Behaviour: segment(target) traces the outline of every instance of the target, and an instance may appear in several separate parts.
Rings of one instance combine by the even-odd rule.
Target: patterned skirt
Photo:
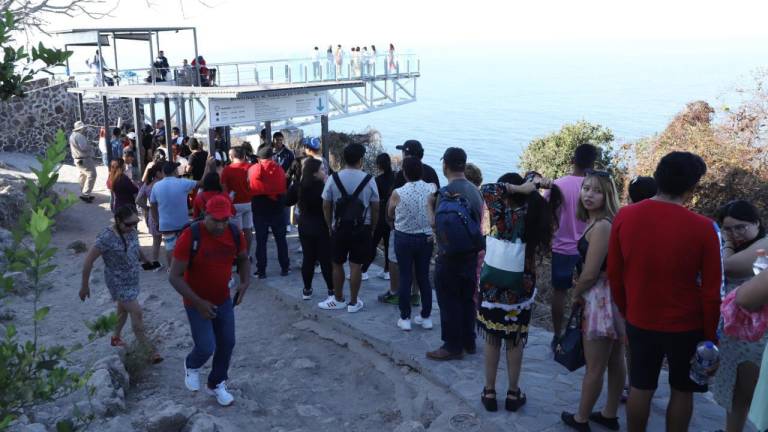
[[[582,330],[585,338],[590,339],[608,338],[623,341],[625,337],[626,333],[624,320],[620,314],[612,299],[610,288],[607,279],[603,273],[598,279],[594,286],[584,295],[585,299],[585,304]]]
[[[535,296],[535,292],[528,300],[512,305],[507,305],[482,301],[478,309],[477,318],[477,329],[484,337],[486,341],[495,346],[500,346],[505,342],[507,349],[520,345],[524,346],[527,342],[529,328]]]

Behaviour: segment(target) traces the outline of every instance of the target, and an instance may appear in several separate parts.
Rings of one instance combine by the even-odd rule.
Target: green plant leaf
[[[50,307],[46,306],[37,310],[34,315],[34,320],[38,322],[42,321],[47,315],[50,311]]]

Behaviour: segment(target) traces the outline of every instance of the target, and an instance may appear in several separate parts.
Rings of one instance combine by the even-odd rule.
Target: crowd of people
[[[666,417],[668,431],[687,431],[693,410],[693,394],[710,389],[690,378],[692,359],[701,341],[718,342],[722,356],[711,380],[715,399],[727,412],[726,431],[742,431],[749,416],[762,432],[768,427],[766,396],[766,334],[756,341],[743,341],[721,332],[721,297],[739,287],[737,301],[744,308],[758,309],[768,301],[768,275],[751,273],[758,250],[768,248],[765,228],[754,205],[744,200],[725,204],[714,220],[692,212],[684,206],[708,168],[698,155],[675,151],[661,158],[652,177],[637,177],[629,185],[630,204],[623,206],[611,173],[595,168],[600,150],[589,144],[578,145],[572,157],[573,172],[558,179],[546,179],[536,172],[506,173],[493,182],[487,182],[462,148],[450,147],[442,155],[442,173],[448,184],[442,185],[435,169],[422,162],[425,148],[414,139],[400,145],[402,165],[395,173],[391,154],[376,155],[377,174],[362,171],[366,147],[352,143],[343,148],[343,166],[335,173],[320,151],[319,138],[305,138],[296,153],[286,146],[281,131],[269,138],[264,134],[256,152],[248,141],[230,149],[225,160],[208,155],[194,138],[188,141],[190,154],[184,155],[183,139],[169,151],[157,148],[141,179],[126,173],[127,159],[111,160],[109,180],[115,224],[101,233],[86,260],[80,297],[89,296],[88,278],[94,259],[104,257],[106,281],[121,320],[111,343],[122,344],[120,331],[129,314],[138,339],[147,343],[138,304],[139,262],[146,271],[160,269],[159,248],[164,243],[170,282],[183,298],[195,346],[185,361],[185,385],[192,391],[200,390],[200,368],[214,356],[206,388],[224,406],[234,401],[225,384],[234,344],[234,307],[241,303],[249,285],[253,260],[257,278],[267,278],[267,242],[270,232],[275,240],[281,277],[291,273],[286,237],[291,208],[296,208],[302,256],[302,300],[313,300],[316,270],[322,275],[323,297],[317,308],[358,313],[366,308],[360,288],[381,246],[385,262],[379,276],[391,282],[378,301],[399,306],[393,325],[402,330],[432,329],[432,288],[439,304],[441,346],[425,355],[436,361],[450,361],[477,354],[478,333],[483,343],[485,381],[479,398],[487,411],[498,411],[497,374],[502,350],[507,360],[508,382],[504,408],[516,412],[529,401],[519,382],[534,302],[538,292],[537,270],[543,256],[551,254],[553,352],[560,352],[566,299],[580,312],[585,370],[578,407],[561,415],[564,424],[577,431],[590,431],[590,423],[619,430],[618,407],[626,399],[629,431],[645,430],[662,366],[666,360],[671,390]],[[93,159],[84,152],[77,123],[70,142],[74,160],[82,172],[83,201],[91,201]],[[153,244],[151,257],[145,257],[136,246],[137,207],[142,209]],[[607,374],[605,405],[595,410]]]
[[[334,49],[333,45],[329,45],[324,55],[318,46],[315,46],[311,54],[313,65],[313,79],[320,79],[323,75],[323,64],[325,64],[325,77],[362,77],[380,73],[389,73],[396,72],[398,67],[398,58],[396,54],[394,45],[390,43],[385,55],[379,54],[375,45],[367,46],[351,46],[348,50],[339,43]],[[384,59],[380,63],[379,59]]]

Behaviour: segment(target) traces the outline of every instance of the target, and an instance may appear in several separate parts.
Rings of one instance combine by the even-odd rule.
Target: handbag
[[[745,309],[736,304],[735,299],[738,288],[733,290],[724,298],[720,308],[723,321],[723,330],[726,335],[738,339],[750,342],[758,342],[768,330],[768,305],[764,306],[758,311],[752,312]]]
[[[583,337],[581,327],[583,308],[581,305],[576,305],[572,310],[564,333],[558,340],[555,351],[555,361],[559,363],[572,372],[579,369],[585,365],[585,360],[582,339]]]

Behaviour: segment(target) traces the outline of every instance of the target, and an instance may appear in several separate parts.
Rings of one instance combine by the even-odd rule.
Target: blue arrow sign
[[[325,107],[324,106],[322,101],[322,97],[319,97],[318,99],[318,103],[317,110],[319,111],[323,111]]]

